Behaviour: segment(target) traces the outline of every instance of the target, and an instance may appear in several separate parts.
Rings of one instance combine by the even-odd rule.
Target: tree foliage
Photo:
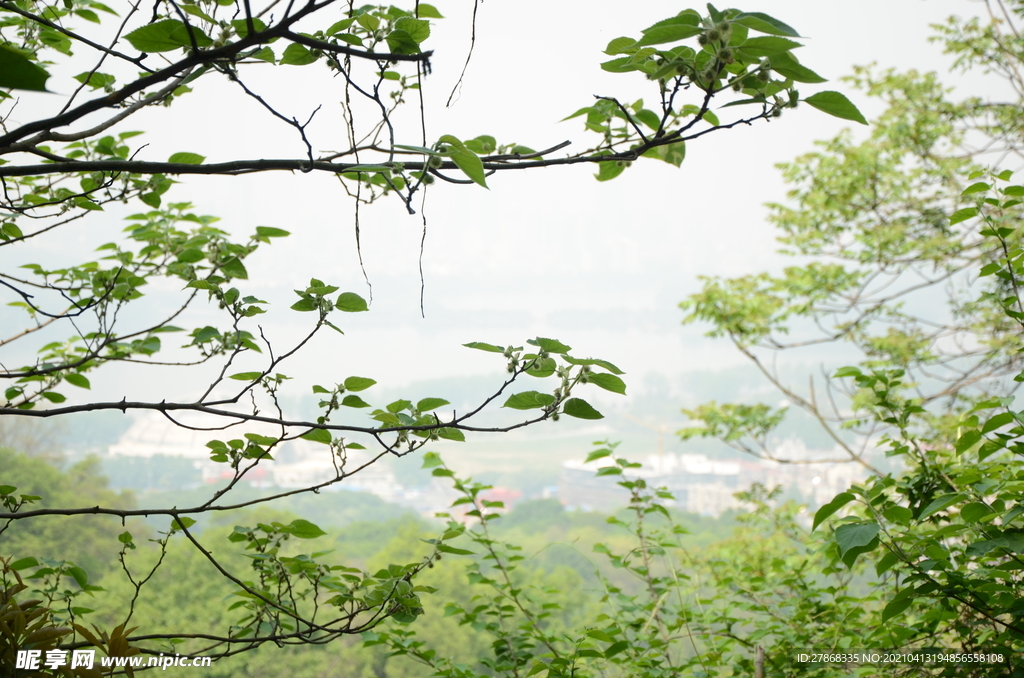
[[[211,431],[210,459],[224,467],[231,479],[196,505],[136,509],[109,503],[55,506],[13,484],[0,485],[2,531],[43,519],[105,516],[123,523],[112,548],[131,597],[122,621],[106,629],[84,626],[81,599],[100,592],[80,564],[8,551],[3,561],[4,605],[12,605],[26,581],[46,582],[49,609],[24,604],[38,624],[61,625],[44,643],[92,644],[110,653],[156,655],[191,637],[190,651],[224,657],[266,644],[320,644],[373,629],[385,618],[411,622],[423,609],[416,577],[445,553],[459,530],[450,529],[424,558],[367,572],[339,562],[327,552],[292,548],[324,533],[304,518],[258,520],[234,527],[226,539],[250,561],[241,573],[204,540],[196,521],[206,514],[242,509],[300,492],[317,493],[366,467],[350,461],[350,451],[371,448],[370,464],[388,454],[407,455],[438,439],[463,441],[467,433],[505,431],[564,416],[593,420],[603,416],[579,395],[586,384],[623,394],[621,370],[606,360],[579,357],[558,340],[538,337],[521,346],[471,342],[467,347],[498,354],[509,375],[482,404],[458,415],[442,397],[411,398],[373,406],[361,395],[376,382],[362,375],[328,374],[311,388],[320,398],[317,416],[307,419],[285,412],[286,363],[324,329],[341,332],[343,313],[366,312],[368,301],[315,276],[300,284],[290,311],[305,321],[305,335],[284,348],[257,324],[270,305],[250,292],[250,257],[290,231],[274,226],[257,226],[244,236],[231,233],[191,203],[171,197],[180,176],[227,176],[270,171],[331,174],[354,200],[357,245],[359,207],[386,195],[399,198],[409,211],[434,181],[485,186],[489,178],[504,171],[573,164],[596,164],[598,180],[610,180],[643,156],[680,166],[687,143],[707,134],[776,117],[801,100],[795,84],[824,82],[793,54],[800,45],[795,29],[766,14],[707,6],[707,15],[689,9],[608,46],[604,70],[648,81],[653,105],[602,96],[576,112],[590,135],[585,151],[555,157],[568,143],[541,151],[485,136],[427,135],[421,94],[433,52],[425,48],[440,11],[432,5],[358,7],[333,0],[294,3],[206,0],[108,6],[94,0],[0,0],[0,182],[0,247],[8,251],[57,238],[72,223],[124,217],[124,236],[73,262],[19,260],[0,274],[0,283],[25,325],[0,339],[7,355],[35,354],[34,359],[2,360],[4,392],[0,416],[52,418],[85,411],[158,412],[180,427]],[[263,158],[260,137],[242,134],[226,158],[184,144],[167,158],[153,156],[133,125],[143,110],[203,97],[209,86],[239,88],[251,105],[231,115],[260,117],[292,135],[296,153],[288,158]],[[131,627],[136,601],[165,564],[171,543],[188,543],[235,592],[227,628],[148,631]],[[89,399],[92,373],[117,362],[190,369],[192,396],[181,400]],[[244,501],[231,494],[286,443],[297,438],[324,445],[325,478],[307,487]],[[316,109],[301,118],[284,111],[285,94],[264,85],[256,72],[266,68],[301,69],[295,80],[341,101],[344,123],[324,138],[311,132]],[[864,120],[843,95],[825,91],[803,99],[811,106],[843,119]],[[523,416],[495,427],[475,423],[485,406],[500,403]],[[71,69],[70,95],[32,99]],[[22,98],[45,111],[25,123],[11,114]],[[180,290],[173,306],[150,303],[156,286]],[[45,641],[7,636],[3,662],[15,648]],[[166,521],[155,533],[126,520],[145,516]],[[521,389],[521,381],[549,379],[543,390]],[[711,104],[738,112],[720,119]]]
[[[710,334],[729,338],[792,403],[823,425],[845,457],[865,466],[868,478],[818,510],[812,526],[827,536],[833,567],[850,566],[868,557],[884,583],[884,608],[877,622],[889,646],[1019,654],[1022,642],[1019,519],[1024,509],[1019,491],[1024,415],[1014,407],[1014,394],[1022,379],[1021,221],[1023,188],[1014,172],[1024,146],[1019,117],[1022,90],[1019,26],[1024,10],[1020,2],[998,2],[989,21],[951,19],[936,35],[963,73],[1001,75],[1003,99],[954,99],[936,75],[859,69],[850,80],[888,106],[861,143],[846,132],[781,169],[793,187],[786,202],[769,206],[784,252],[802,260],[778,274],[704,280],[703,290],[682,303],[688,320],[711,323]],[[757,456],[772,456],[770,435],[785,413],[763,405],[710,404],[686,412],[695,420],[682,436],[713,436]],[[805,389],[787,382],[772,369],[773,354],[832,345],[837,362]],[[947,666],[939,675],[983,675],[980,668]]]

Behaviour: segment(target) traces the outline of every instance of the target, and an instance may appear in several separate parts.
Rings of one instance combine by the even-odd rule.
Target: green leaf
[[[0,89],[18,89],[32,91],[48,91],[45,86],[46,80],[50,77],[49,73],[30,59],[26,54],[8,45],[0,45]]]
[[[624,651],[630,647],[630,643],[627,641],[617,641],[611,645],[604,651],[604,657],[609,658],[619,653]]]
[[[185,152],[179,152],[172,154],[168,160],[169,163],[173,163],[195,165],[201,165],[206,157],[195,153]]]
[[[368,306],[366,301],[360,296],[354,293],[346,292],[339,296],[335,305],[336,308],[344,312],[363,312],[368,311]]]
[[[196,523],[195,519],[186,516],[182,516],[176,518],[172,520],[171,525],[172,529],[178,530],[189,528]]]
[[[319,58],[303,45],[296,43],[291,43],[285,49],[279,62],[281,65],[297,65],[299,66],[311,64],[317,61]]]
[[[245,372],[232,375],[228,378],[235,380],[244,381],[252,381],[258,379],[262,376],[263,372]]]
[[[569,364],[582,366],[583,365],[596,365],[618,376],[626,373],[613,364],[605,360],[589,358],[585,359],[578,359],[564,354],[563,359]]]
[[[451,554],[460,555],[473,555],[473,552],[468,550],[453,547],[443,543],[437,544],[437,549],[442,552]]]
[[[789,53],[783,53],[771,58],[771,69],[794,81],[808,83],[824,83],[826,79],[802,65]],[[843,97],[847,104],[860,116],[859,111]],[[836,114],[826,110],[830,114],[849,119],[857,120],[858,119]],[[805,100],[810,103],[810,100],[819,95],[815,95]],[[841,94],[834,92],[820,93],[821,94]],[[821,108],[813,103],[810,105]]]
[[[312,297],[305,297],[291,305],[290,309],[300,312],[311,312],[319,309],[319,305],[316,299]]]
[[[962,222],[968,219],[972,218],[978,214],[978,209],[975,207],[969,207],[967,208],[963,208],[953,213],[950,217],[950,225],[954,225]]]
[[[628,162],[621,160],[609,160],[598,162],[598,173],[594,175],[597,180],[602,182],[611,180],[620,175],[626,169]]]
[[[397,20],[394,25],[397,30],[402,30],[412,38],[412,40],[418,44],[423,42],[430,37],[430,24],[428,21],[411,17],[402,17]]]
[[[332,436],[329,431],[321,429],[312,429],[301,436],[302,439],[323,444],[330,444],[332,440]]]
[[[425,398],[417,402],[416,409],[421,412],[428,412],[451,403],[449,401],[439,398]]]
[[[257,236],[270,238],[273,237],[285,237],[290,235],[290,232],[279,228],[264,226],[256,226],[256,232]]]
[[[125,35],[125,39],[138,51],[148,53],[159,53],[191,46],[188,27],[180,21],[172,19],[165,19],[141,27]],[[208,47],[213,44],[212,40],[200,30],[194,26],[190,29],[199,47]]]
[[[221,265],[220,269],[223,274],[231,278],[242,279],[248,279],[248,273],[244,266],[238,257],[233,257]]]
[[[615,55],[625,53],[629,48],[637,45],[637,43],[634,39],[627,37],[619,37],[609,42],[604,53],[610,55]]]
[[[40,395],[47,400],[54,403],[61,403],[67,400],[64,395],[57,392],[50,391],[46,391],[41,393]]]
[[[832,116],[857,122],[867,125],[868,123],[864,117],[852,102],[843,94],[833,91],[825,91],[813,95],[803,100],[810,105]]]
[[[346,378],[343,384],[346,390],[359,392],[369,388],[377,383],[375,380],[368,378],[355,376],[351,376]]]
[[[371,405],[362,400],[359,396],[349,394],[345,396],[341,401],[341,405],[356,408],[361,408],[370,407]]]
[[[635,43],[637,47],[661,44],[675,42],[698,35],[704,30],[698,25],[694,25],[687,23],[674,23],[676,24],[656,25],[643,31],[643,37]]]
[[[991,507],[981,502],[970,502],[961,509],[960,516],[966,522],[973,523],[978,522],[983,518],[994,513]]]
[[[474,182],[486,188],[485,171],[482,162],[478,156],[466,147],[464,143],[452,135],[442,135],[439,140],[441,144],[447,144],[449,148],[448,152],[453,162]]]
[[[86,389],[90,389],[91,385],[87,377],[78,373],[71,373],[64,376],[65,381],[75,386]]]
[[[760,36],[746,40],[736,48],[745,55],[752,57],[770,57],[803,46],[799,43],[785,38],[768,36]]]
[[[969,430],[964,432],[956,442],[955,447],[957,453],[961,454],[968,450],[981,440],[982,436],[981,432],[977,430]]]
[[[535,338],[526,342],[531,345],[536,346],[549,353],[564,354],[569,352],[572,348],[557,340],[540,337]]]
[[[76,581],[80,588],[85,589],[88,585],[88,574],[81,566],[72,566],[67,569],[67,573]]]
[[[443,465],[443,461],[437,453],[433,452],[428,452],[424,454],[421,468],[431,468],[441,466]]]
[[[992,417],[986,421],[982,429],[982,434],[989,433],[1002,427],[1014,422],[1014,415],[1009,412],[1003,412]]]
[[[588,463],[594,460],[611,456],[612,452],[610,449],[604,448],[589,453],[585,461]]]
[[[905,611],[913,602],[913,598],[909,596],[901,599],[896,599],[889,602],[882,611],[881,620],[883,623]]]
[[[495,353],[503,353],[505,349],[501,347],[482,342],[471,342],[462,345],[465,347]]]
[[[889,520],[896,523],[908,526],[913,518],[913,514],[911,510],[902,506],[891,506],[883,511],[883,515]]]
[[[416,11],[418,16],[422,18],[434,18],[439,19],[443,18],[439,11],[432,5],[424,3],[419,3]]]
[[[987,183],[983,182],[976,182],[971,185],[962,192],[961,195],[969,195],[974,193],[983,192],[987,191],[991,189],[991,185]]]
[[[122,533],[118,536],[119,542],[123,544],[128,544],[132,542],[132,536],[130,532],[126,531]]]
[[[658,159],[678,167],[680,167],[686,156],[686,145],[684,141],[680,141],[673,143],[664,145],[656,146],[646,151],[642,157],[646,157]]]
[[[771,35],[795,37],[800,37],[798,33],[793,28],[782,22],[766,14],[758,12],[742,13],[733,18],[735,22],[754,30]]]
[[[626,393],[626,386],[623,380],[617,376],[611,374],[597,373],[589,374],[588,383],[592,383],[608,391],[625,395]]]
[[[435,430],[439,438],[449,440],[461,442],[465,442],[465,435],[460,429],[451,427],[446,427]]]
[[[312,539],[322,536],[327,533],[316,525],[304,519],[295,519],[286,528],[287,533],[292,535],[301,539]]]
[[[591,420],[602,419],[603,415],[595,409],[587,402],[578,398],[571,398],[565,402],[563,410],[566,415],[572,416],[578,418]]]
[[[31,567],[38,567],[39,563],[35,557],[26,557],[15,561],[9,565],[11,570],[18,571]]]
[[[846,524],[842,525],[836,529],[835,536],[840,549],[841,555],[845,555],[849,551],[854,548],[866,546],[876,538],[880,530],[880,526],[876,523],[862,523]]]
[[[899,558],[895,553],[888,551],[880,558],[875,567],[876,573],[879,577],[885,572],[892,568],[895,564],[899,562]]]
[[[542,408],[555,402],[554,396],[550,394],[533,391],[527,391],[510,396],[503,406],[514,409],[523,410]]]
[[[822,522],[834,514],[844,506],[855,499],[854,495],[848,492],[844,492],[839,494],[828,503],[819,508],[815,515],[812,527],[812,531],[818,527]]]
[[[918,520],[922,520],[940,511],[945,509],[964,498],[962,494],[948,494],[934,499],[922,512],[918,517]]]

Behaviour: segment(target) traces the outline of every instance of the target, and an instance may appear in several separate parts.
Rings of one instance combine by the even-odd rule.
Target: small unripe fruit
[[[722,37],[720,31],[715,29],[711,29],[705,33],[706,37],[709,42],[715,42],[719,41]]]
[[[428,161],[428,167],[436,169],[436,168],[440,168],[443,163],[443,161],[440,156],[432,155]]]

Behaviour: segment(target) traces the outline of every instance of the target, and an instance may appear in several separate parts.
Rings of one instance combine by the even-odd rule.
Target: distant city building
[[[563,505],[583,510],[611,511],[626,505],[630,494],[616,483],[624,479],[642,479],[651,487],[664,487],[675,496],[674,506],[681,510],[701,515],[718,516],[730,509],[742,508],[742,504],[734,495],[758,482],[770,488],[780,485],[793,492],[803,501],[819,507],[864,477],[864,469],[855,463],[818,462],[811,464],[789,464],[757,459],[730,461],[717,461],[700,454],[674,454],[650,455],[639,468],[625,469],[622,475],[597,475],[598,470],[610,464],[606,458],[590,462],[570,461],[563,463],[557,494]],[[827,458],[836,459],[840,456],[832,451],[809,450],[801,443],[786,442],[772,452],[778,458],[804,461]]]
[[[233,472],[229,464],[211,461],[211,449],[205,445],[211,440],[229,440],[234,437],[242,438],[244,433],[254,433],[267,436],[280,436],[280,428],[261,422],[248,423],[235,434],[228,431],[199,431],[177,426],[158,413],[151,413],[138,418],[109,450],[108,455],[137,458],[174,457],[189,459],[200,472],[204,483],[216,483],[231,479]],[[298,439],[286,442],[273,449],[273,460],[263,461],[246,475],[246,480],[257,487],[300,488],[324,482],[335,475],[335,467],[330,448],[325,445]],[[390,469],[383,464],[372,464],[332,488],[369,492],[389,501],[401,499],[402,491]],[[343,470],[350,472],[370,462],[370,454],[363,450],[347,450]]]

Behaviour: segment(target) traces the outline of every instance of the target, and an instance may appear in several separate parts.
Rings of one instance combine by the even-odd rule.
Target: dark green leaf
[[[940,511],[945,509],[964,498],[962,494],[948,494],[934,499],[922,512],[917,519],[922,520]]]
[[[587,402],[578,398],[571,398],[564,403],[563,411],[567,415],[578,418],[591,420],[602,419],[603,415],[595,409]]]
[[[867,125],[867,121],[854,104],[841,93],[832,91],[818,93],[803,100],[808,104],[832,116],[857,122]]]
[[[812,526],[812,530],[816,529],[822,522],[834,514],[841,508],[856,498],[852,493],[843,492],[838,495],[828,503],[819,508],[815,515]]]
[[[795,37],[800,37],[798,33],[793,28],[782,22],[766,14],[758,12],[742,13],[736,16],[733,20],[742,25],[754,30],[771,35]]]
[[[449,401],[439,398],[424,398],[419,401],[416,406],[416,409],[421,412],[428,412],[443,406],[450,404]]]
[[[279,63],[283,65],[307,65],[316,62],[318,57],[303,45],[296,43],[291,43],[285,49],[280,59]]]
[[[327,533],[316,525],[304,519],[295,519],[286,528],[287,533],[292,535],[301,539],[310,539],[322,536]]]
[[[435,430],[439,438],[449,440],[461,442],[465,442],[465,434],[459,429],[451,427],[446,427]]]
[[[325,444],[330,444],[332,437],[329,431],[321,429],[312,429],[301,436],[302,439]]]
[[[876,523],[871,523],[862,523],[844,524],[837,528],[835,533],[836,539],[840,549],[841,555],[844,555],[853,548],[866,546],[877,537],[881,527]]]
[[[439,141],[449,147],[449,154],[455,164],[474,182],[486,188],[486,182],[483,164],[479,157],[465,146],[463,142],[451,135],[443,135]]]
[[[909,596],[902,599],[891,600],[885,607],[882,612],[881,619],[883,623],[905,611],[913,602],[913,598]]]
[[[15,561],[9,565],[11,570],[18,571],[31,567],[37,567],[39,564],[35,557],[25,557]]]
[[[812,83],[825,83],[826,79],[802,65],[789,53],[782,53],[771,58],[771,68],[780,74],[797,82]],[[804,100],[814,106],[837,117],[860,121],[857,117],[850,117],[850,115],[861,116],[858,110],[842,95],[836,92],[823,92]],[[831,110],[827,110],[811,100],[822,95],[838,95],[845,101],[844,105],[838,107],[841,111],[848,111],[852,108],[853,114],[841,115]],[[834,110],[837,104],[829,102],[825,104]],[[863,124],[867,124],[865,120]]]
[[[356,408],[361,408],[370,407],[370,405],[364,401],[358,396],[349,394],[345,396],[341,401],[341,405]]]
[[[75,386],[86,389],[92,388],[88,379],[88,378],[81,374],[77,373],[71,373],[64,376],[65,381]]]
[[[625,395],[626,393],[626,386],[622,379],[615,375],[602,373],[591,373],[588,378],[588,383],[592,383],[608,391]]]
[[[0,45],[0,89],[17,89],[33,91],[47,91],[45,85],[50,74],[34,62],[25,54],[8,45]]]

